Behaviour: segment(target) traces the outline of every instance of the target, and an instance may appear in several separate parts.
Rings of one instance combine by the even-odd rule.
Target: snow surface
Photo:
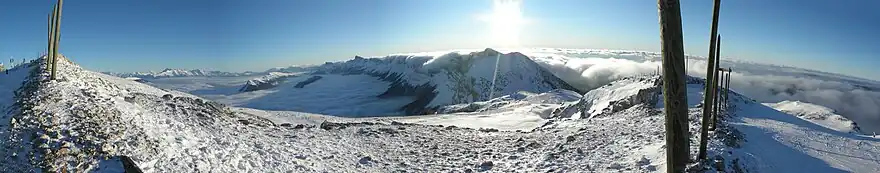
[[[8,69],[8,75],[4,72],[0,74],[0,112],[0,136],[0,146],[7,146],[10,133],[10,125],[11,119],[14,114],[13,106],[15,103],[16,92],[21,86],[24,81],[29,77],[32,64],[29,63],[16,68]],[[4,148],[0,148],[0,152],[6,149]]]
[[[584,101],[571,91],[553,90],[546,92],[513,92],[497,98],[472,104],[447,106],[458,110],[473,105],[475,112],[399,117],[346,118],[312,113],[231,107],[182,92],[160,89],[138,82],[85,70],[62,58],[59,64],[59,80],[46,81],[45,64],[34,65],[15,74],[21,81],[0,81],[0,103],[18,103],[6,112],[12,117],[3,132],[8,132],[2,143],[0,170],[11,172],[56,172],[60,170],[108,172],[119,170],[112,158],[123,155],[129,156],[146,172],[462,172],[477,171],[500,172],[665,172],[664,124],[658,77],[648,76],[622,79],[586,93]],[[733,92],[728,106],[723,109],[718,130],[710,133],[709,162],[704,164],[692,163],[693,169],[709,172],[880,172],[880,139],[853,133],[842,132],[774,109]],[[278,100],[266,101],[261,105],[299,99],[322,99],[310,104],[356,100],[343,97],[366,91],[373,98],[391,83],[366,74],[329,74],[302,89],[318,88],[323,94],[308,95],[305,91],[269,89],[247,93],[263,95],[240,97],[260,99],[267,95],[279,95]],[[688,79],[689,127],[691,134],[699,133],[701,109],[697,107],[703,87],[701,80]],[[567,108],[590,113],[592,118],[554,115]],[[691,156],[696,155],[698,135],[691,135]],[[11,90],[5,88],[18,88],[20,95],[8,97]],[[821,111],[807,106],[799,111]],[[307,80],[308,75],[287,80]],[[603,110],[600,117],[592,114],[597,110]],[[276,88],[296,83],[287,81]]]
[[[843,132],[851,132],[860,133],[857,125],[850,120],[840,115],[834,114],[833,110],[829,108],[818,105],[796,101],[784,101],[777,103],[764,103],[765,105],[786,113],[797,116],[801,118],[832,129]]]
[[[31,89],[37,100],[26,100],[26,105],[17,116],[21,124],[12,130],[15,137],[4,152],[3,165],[15,172],[45,169],[49,171],[60,169],[106,171],[103,158],[124,155],[129,156],[146,172],[273,172],[280,171],[309,172],[375,172],[394,171],[439,172],[474,170],[546,172],[550,170],[579,172],[590,171],[641,170],[642,168],[627,166],[637,162],[614,159],[631,153],[619,149],[630,144],[596,144],[588,150],[568,143],[592,143],[596,137],[615,133],[597,133],[586,138],[574,137],[573,131],[545,130],[538,129],[533,132],[520,132],[400,123],[381,118],[350,119],[311,114],[234,108],[229,108],[188,94],[157,89],[141,83],[84,70],[64,60],[59,65],[59,80],[51,82],[28,84],[39,86]],[[46,163],[51,163],[52,167],[28,166],[31,160]],[[33,146],[22,140],[37,136],[41,139]],[[591,159],[590,166],[582,166],[585,159]],[[39,79],[45,79],[45,72],[40,72]],[[20,157],[10,157],[12,152]],[[48,114],[34,114],[41,111]],[[562,97],[542,97],[558,99]]]
[[[647,94],[654,94],[659,89],[658,78],[650,77],[652,78],[628,78],[614,82],[606,86],[591,90],[583,96],[582,100],[583,100],[586,113],[590,118],[597,115],[610,111],[610,110],[605,109],[613,107],[611,105],[621,100],[628,100],[633,97],[639,97],[640,92],[644,92],[647,88]],[[632,104],[646,103],[649,101],[645,100]],[[640,96],[644,98],[654,98],[651,96]],[[585,119],[589,117],[581,117]]]
[[[307,112],[328,115],[344,116],[349,117],[401,115],[400,107],[412,102],[413,98],[409,97],[377,98],[389,87],[389,82],[379,80],[375,77],[366,75],[325,75],[320,79],[302,88],[294,87],[299,82],[309,79],[312,75],[301,75],[303,76],[290,77],[273,88],[248,92],[243,92],[230,95],[207,97],[222,103],[238,106],[266,110]]]
[[[488,101],[446,106],[439,109],[440,115],[408,116],[394,119],[398,121],[423,124],[438,125],[450,125],[473,128],[490,128],[508,131],[529,131],[547,123],[550,119],[552,115],[552,111],[558,108],[563,104],[576,101],[580,99],[581,95],[575,92],[561,89],[549,91],[545,93],[534,93],[522,92],[499,97]]]
[[[731,149],[746,167],[761,172],[880,172],[880,139],[856,134],[843,132],[791,115],[780,112],[764,105],[740,99],[730,100],[736,102],[735,115],[728,120],[729,125],[738,130],[745,136],[745,143],[741,148]]]
[[[633,154],[623,148],[642,148],[637,145],[615,141],[627,141],[656,144],[662,141],[655,135],[641,135],[637,138],[613,139],[604,136],[618,135],[619,127],[582,122],[570,124],[562,131],[549,126],[520,132],[491,130],[492,122],[479,129],[448,126],[396,123],[393,118],[342,118],[314,114],[226,107],[188,94],[157,89],[141,83],[84,70],[63,60],[59,65],[59,79],[53,82],[30,83],[33,94],[42,95],[35,100],[27,100],[21,114],[17,114],[20,126],[12,130],[16,137],[6,147],[3,165],[15,172],[40,169],[25,157],[52,164],[56,167],[42,167],[49,170],[66,169],[100,171],[106,161],[99,158],[123,155],[129,156],[146,172],[271,172],[282,171],[307,172],[377,172],[394,171],[439,172],[477,170],[504,172],[522,171],[533,172],[559,171],[578,172],[597,171],[656,170],[649,164],[662,161],[625,157]],[[538,94],[523,100],[531,103],[548,104],[573,100],[571,92],[557,91],[554,93]],[[634,107],[626,115],[653,119],[652,124],[660,127],[659,115],[636,113],[650,111],[649,107]],[[32,136],[41,136],[36,146],[21,140]],[[642,133],[641,128],[625,128],[626,133]],[[592,125],[609,131],[590,131]],[[626,119],[614,119],[618,123],[626,123]],[[71,157],[59,157],[58,153],[66,153]],[[41,72],[38,79],[44,79],[46,72]],[[19,157],[7,157],[16,152]],[[661,128],[652,128],[655,134]]]

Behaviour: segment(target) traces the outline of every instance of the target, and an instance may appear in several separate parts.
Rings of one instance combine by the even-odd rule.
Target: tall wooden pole
[[[706,159],[706,149],[708,133],[708,125],[710,122],[710,118],[713,105],[714,89],[714,81],[713,77],[715,72],[717,71],[715,67],[715,47],[718,23],[718,19],[720,7],[720,0],[715,0],[714,3],[713,16],[711,28],[710,42],[708,63],[706,73],[707,78],[705,91],[704,92],[704,96],[702,116],[702,121],[700,137],[700,143],[698,155],[697,159]]]
[[[731,67],[728,67],[728,71],[726,81],[727,79],[725,86],[726,84],[725,97],[725,101],[728,105],[727,105],[728,107],[726,108],[729,108],[729,96],[730,88],[730,84],[732,69]]]
[[[723,95],[721,95],[723,88],[724,75],[723,76],[724,70],[719,68],[718,74],[718,79],[716,85],[717,88],[722,88],[722,89],[718,89],[716,92],[717,96],[715,98],[715,105],[711,122],[710,130],[713,131],[716,129],[717,123],[717,119],[719,115],[721,104],[722,99]]]
[[[716,41],[715,56],[716,59],[715,64],[715,72],[713,77],[714,81],[713,92],[714,96],[713,97],[713,101],[714,105],[712,109],[713,109],[710,126],[710,131],[714,131],[717,120],[718,112],[720,105],[720,90],[718,89],[722,85],[720,85],[723,80],[722,76],[720,74],[724,72],[720,67],[721,62],[720,59],[721,41],[721,37],[719,34]]]
[[[679,0],[658,0],[659,18],[661,36],[662,62],[663,94],[664,98],[666,141],[667,167],[666,172],[684,172],[689,161],[689,140],[687,112],[686,83],[685,65],[684,62],[685,57],[684,53],[680,6]]]
[[[728,105],[726,101],[728,97],[727,94],[728,91],[727,84],[729,81],[729,75],[730,71],[729,68],[725,70],[725,73],[722,73],[723,78],[721,86],[723,88],[721,92],[721,95],[723,99],[720,101],[724,104],[723,105],[722,107],[725,112],[727,111],[727,105]]]
[[[57,12],[57,5],[56,5],[52,7],[52,12],[49,13],[48,30],[47,35],[48,33],[48,46],[46,54],[47,65],[47,69],[51,71],[52,65],[52,54],[54,42],[54,33],[53,35],[54,27],[54,16],[56,10]]]
[[[52,64],[51,76],[51,80],[55,80],[56,78],[57,65],[58,57],[60,54],[59,55],[58,50],[60,39],[60,31],[61,19],[63,4],[63,0],[58,0],[57,3],[54,20],[54,37]]]

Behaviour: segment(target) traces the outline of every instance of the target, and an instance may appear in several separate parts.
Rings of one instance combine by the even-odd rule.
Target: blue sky
[[[442,50],[448,49],[497,47],[490,25],[479,17],[492,12],[493,2],[488,0],[254,0],[247,1],[227,0],[159,0],[147,1],[79,0],[65,2],[63,18],[61,52],[90,69],[121,72],[159,70],[166,68],[199,68],[229,71],[264,70],[271,67],[318,63],[348,59],[356,55],[382,55],[391,53]],[[722,3],[719,33],[723,34],[723,55],[751,61],[808,68],[880,80],[880,62],[874,52],[880,48],[880,2],[853,0],[830,1],[808,0],[727,0]],[[525,47],[600,48],[660,51],[656,1],[636,0],[525,0],[521,5],[523,17],[529,22],[520,26],[519,45]],[[0,2],[0,57],[33,57],[46,48],[46,18],[54,0],[9,0]],[[703,56],[707,54],[712,1],[707,0],[682,2],[686,53]]]

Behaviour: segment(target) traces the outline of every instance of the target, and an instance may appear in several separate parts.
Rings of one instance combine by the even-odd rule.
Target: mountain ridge
[[[344,75],[363,74],[377,77],[381,80],[391,82],[387,90],[377,97],[383,98],[388,97],[409,96],[416,97],[414,101],[401,108],[406,114],[413,115],[423,114],[436,112],[437,108],[448,105],[489,100],[493,93],[497,96],[510,94],[521,91],[538,92],[544,92],[554,89],[563,89],[581,92],[536,63],[528,57],[518,52],[504,54],[490,48],[481,51],[461,54],[455,52],[437,56],[393,55],[377,58],[365,58],[358,56],[350,60],[339,62],[328,62],[315,68],[314,75],[331,74],[340,74]],[[493,74],[495,69],[488,69],[484,67],[494,67],[498,62],[498,75]],[[494,87],[491,80],[497,77]]]

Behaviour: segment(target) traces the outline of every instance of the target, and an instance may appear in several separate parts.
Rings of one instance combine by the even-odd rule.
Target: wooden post
[[[716,71],[715,62],[715,53],[716,39],[720,6],[720,0],[715,0],[714,3],[713,16],[711,28],[710,42],[708,63],[706,73],[707,78],[703,104],[702,119],[699,150],[697,160],[706,159],[706,149],[708,133],[708,125],[710,122],[710,118],[713,104],[714,90],[714,81],[713,76]]]
[[[59,55],[58,50],[60,39],[60,29],[61,19],[63,4],[63,0],[58,0],[54,17],[54,28],[53,26],[54,31],[53,50],[52,55],[53,53],[52,59],[51,80],[55,80],[56,78],[57,66],[58,57],[60,54]]]
[[[720,85],[720,81],[722,80],[718,74],[722,72],[720,70],[716,70],[715,82],[714,85],[714,91],[715,97],[713,97],[713,103],[711,116],[710,116],[709,131],[714,131],[715,127],[715,120],[717,116],[718,110],[718,105],[719,101],[718,101],[720,96],[718,93],[720,90],[718,86]]]
[[[727,105],[728,107],[726,108],[729,108],[729,96],[730,88],[730,84],[732,69],[731,67],[728,67],[728,71],[726,80],[727,80],[726,84],[725,97],[725,101],[728,105]]]
[[[729,80],[729,76],[730,70],[728,69],[730,68],[726,69],[722,76],[724,77],[724,81],[723,79],[722,82],[721,87],[723,88],[722,91],[721,95],[723,99],[720,101],[723,103],[722,110],[726,112],[727,110],[727,103],[726,101],[728,97],[727,94],[728,91],[727,84]]]
[[[721,40],[721,36],[719,34],[715,43],[716,45],[715,52],[715,70],[713,78],[714,79],[714,86],[712,87],[713,91],[713,111],[711,115],[711,121],[709,130],[714,131],[715,129],[720,105],[720,91],[721,81],[723,81],[723,76],[719,75],[724,72],[720,67],[721,62],[720,59]]]
[[[54,40],[54,33],[53,35],[54,27],[54,14],[56,10],[57,12],[57,5],[56,5],[52,7],[52,12],[49,13],[48,30],[47,35],[48,33],[48,46],[46,55],[47,65],[47,70],[51,70],[52,66],[52,55]]]
[[[680,6],[679,0],[658,0],[660,30],[661,34],[662,64],[663,91],[665,116],[667,168],[666,172],[684,172],[689,161],[689,138],[687,113],[686,80],[684,61],[685,57],[684,53]]]

